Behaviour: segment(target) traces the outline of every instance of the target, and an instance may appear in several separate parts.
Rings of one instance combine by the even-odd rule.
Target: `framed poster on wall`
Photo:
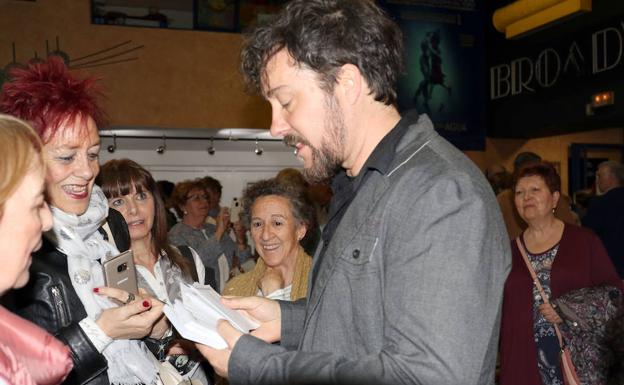
[[[239,26],[241,31],[258,24],[261,24],[268,21],[277,13],[288,0],[239,0]]]
[[[481,0],[386,0],[379,2],[401,27],[405,40],[406,62],[406,73],[398,80],[398,104],[401,111],[414,109],[429,116],[440,134],[456,146],[462,150],[483,150],[485,145],[485,119],[484,40],[483,25],[485,16],[482,7]]]
[[[194,29],[239,32],[243,31],[247,28],[270,20],[288,0],[194,0]]]
[[[194,29],[200,29],[224,31],[230,31],[235,32],[238,28],[238,2],[233,0],[194,0]]]

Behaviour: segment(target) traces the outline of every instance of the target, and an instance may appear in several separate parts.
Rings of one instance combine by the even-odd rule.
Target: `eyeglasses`
[[[207,201],[209,200],[209,196],[206,194],[193,194],[195,195],[190,195],[186,197],[187,201],[196,201],[203,200]]]

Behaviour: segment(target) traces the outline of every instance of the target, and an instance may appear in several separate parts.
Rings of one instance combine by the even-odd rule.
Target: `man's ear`
[[[350,104],[354,104],[358,99],[362,91],[363,83],[363,78],[358,67],[352,64],[344,64],[338,73],[337,84],[346,100]]]

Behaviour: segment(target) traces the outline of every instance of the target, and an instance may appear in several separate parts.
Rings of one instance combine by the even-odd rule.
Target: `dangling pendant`
[[[73,278],[75,283],[81,284],[85,284],[89,282],[91,278],[91,275],[89,271],[82,269],[80,270],[79,270],[75,273]]]

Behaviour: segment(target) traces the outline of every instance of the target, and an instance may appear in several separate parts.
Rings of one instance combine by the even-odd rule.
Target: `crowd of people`
[[[170,363],[185,382],[206,385],[226,379],[233,384],[494,384],[498,360],[500,385],[563,385],[559,328],[565,327],[566,316],[548,300],[584,288],[604,286],[624,290],[624,166],[612,160],[599,165],[596,184],[600,193],[581,219],[571,211],[557,170],[535,153],[519,153],[511,173],[499,166],[484,173],[437,133],[426,114],[398,111],[396,85],[403,64],[403,40],[399,28],[373,1],[293,0],[271,21],[258,27],[246,37],[241,54],[243,76],[250,89],[262,95],[272,107],[271,133],[293,146],[304,170],[285,169],[273,178],[252,182],[242,193],[240,215],[220,205],[222,184],[210,176],[178,182],[157,181],[146,168],[132,159],[115,159],[99,165],[100,128],[107,125],[97,81],[71,73],[58,56],[12,71],[0,94],[0,256],[4,268],[0,276],[0,326],[0,384],[161,384],[161,364]],[[216,349],[182,338],[162,311],[181,297],[182,284],[207,284],[223,295],[221,303],[254,319],[260,326],[245,335],[223,320],[216,325],[228,348]],[[137,271],[138,293],[106,286],[102,264],[129,249]],[[617,363],[624,361],[617,351],[609,358]],[[332,194],[317,187],[327,180]],[[624,326],[621,295],[618,321]],[[624,374],[609,372],[610,377],[624,380]]]

